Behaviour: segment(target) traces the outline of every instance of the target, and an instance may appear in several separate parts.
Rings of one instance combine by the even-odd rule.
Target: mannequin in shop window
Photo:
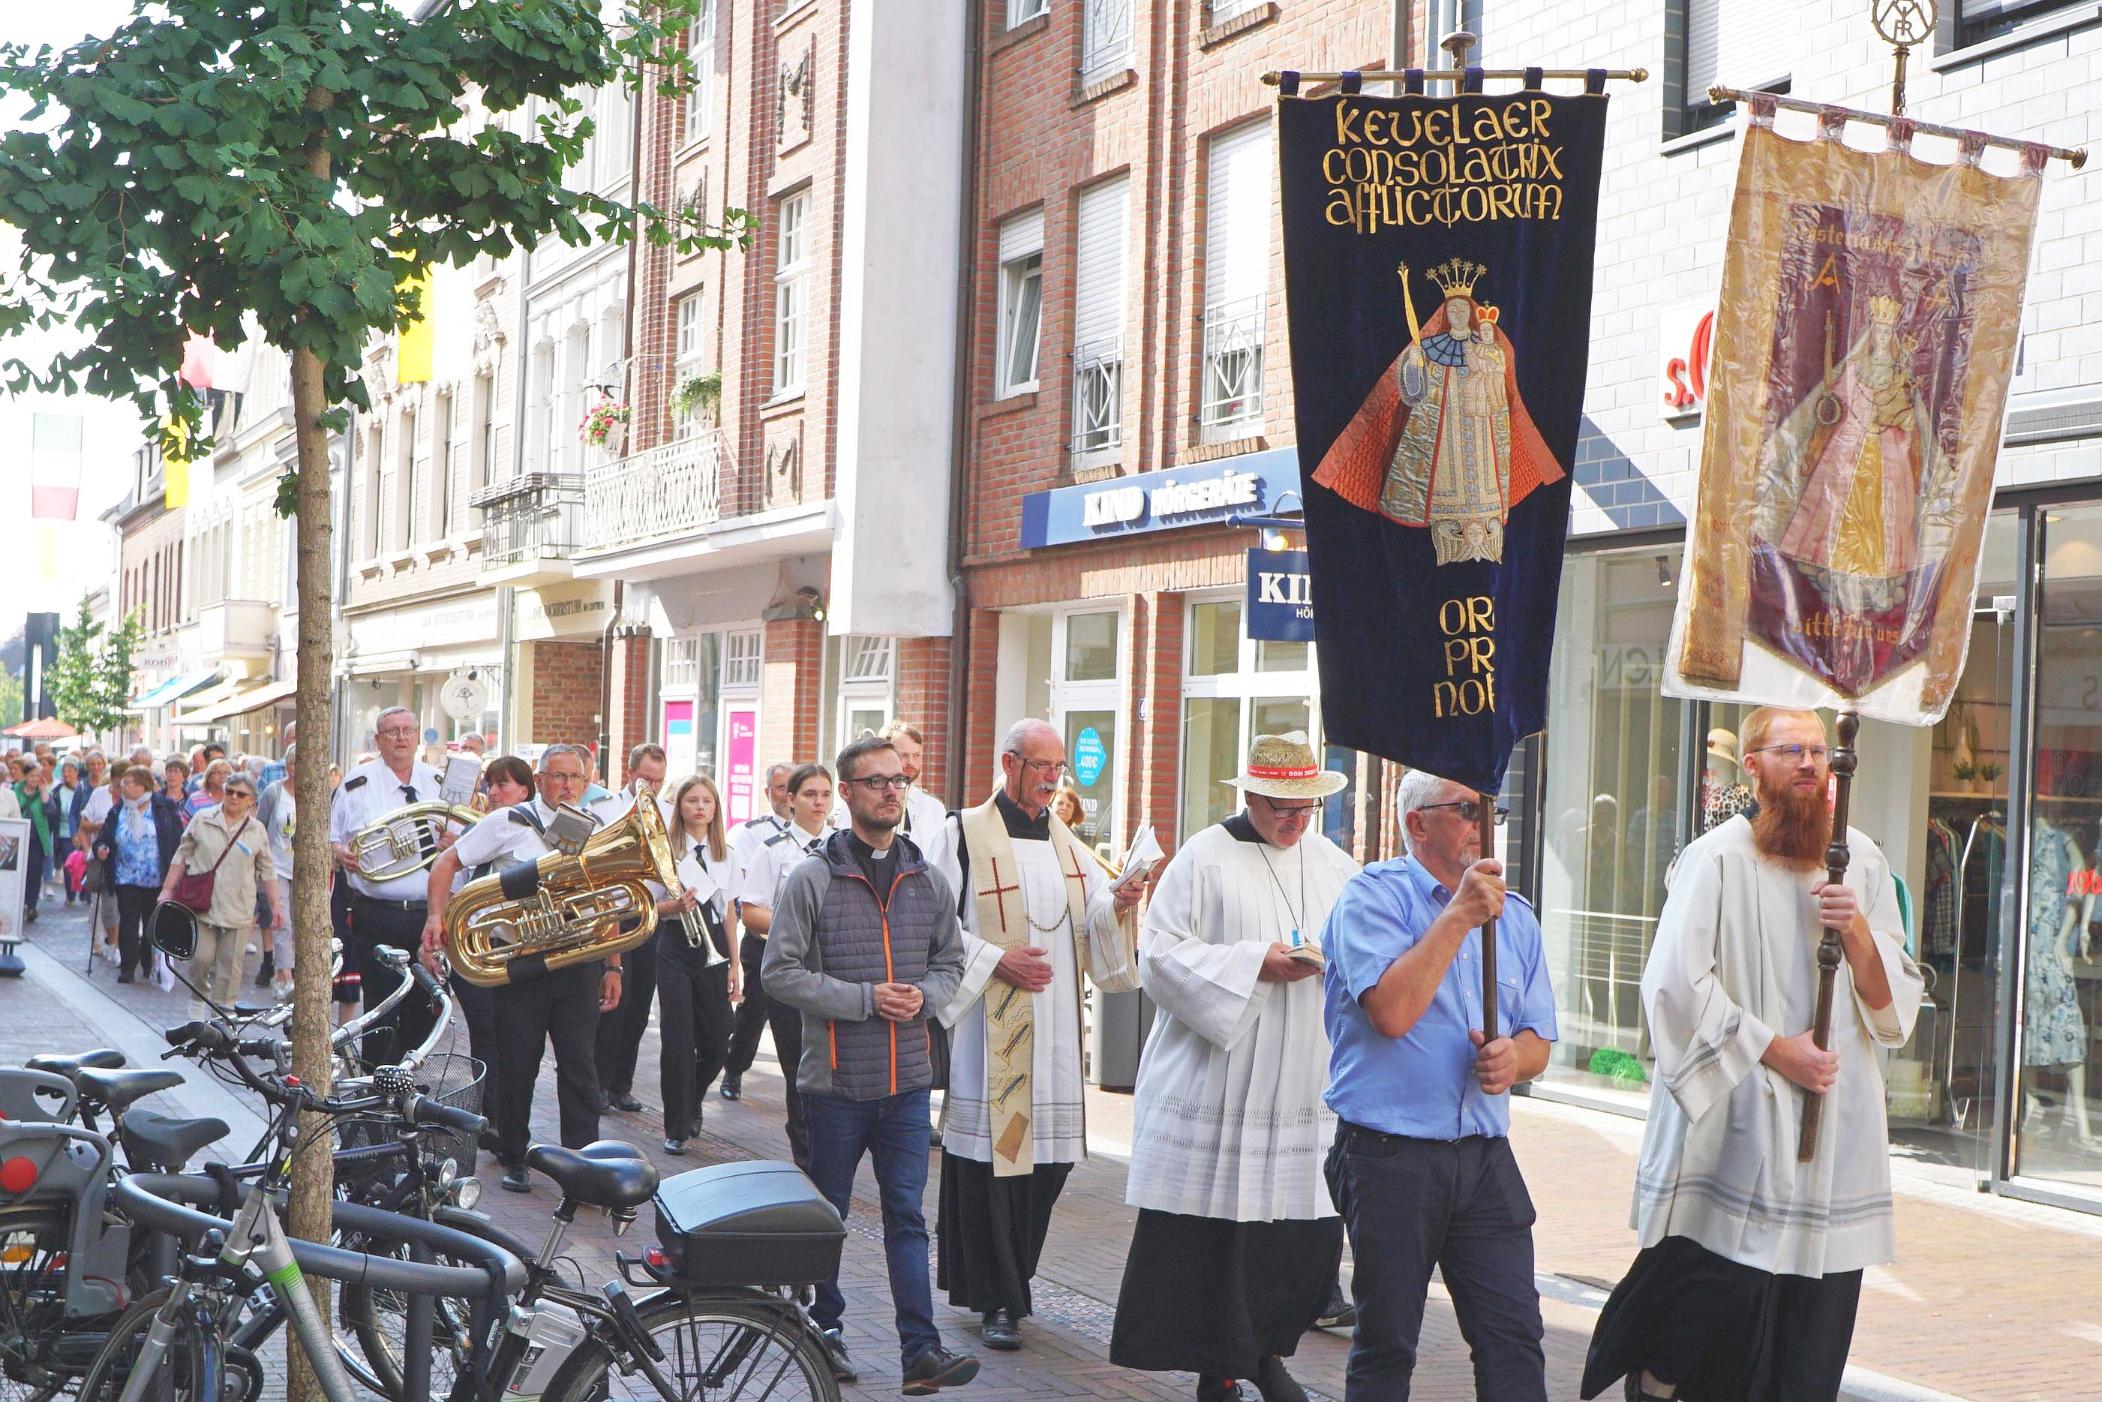
[[[1706,741],[1705,766],[1701,783],[1701,832],[1707,833],[1740,813],[1749,817],[1757,812],[1757,803],[1750,787],[1742,782],[1737,737],[1730,729],[1718,728],[1709,730]]]
[[[2098,1143],[2091,1126],[2086,1085],[2087,1031],[2073,974],[2072,958],[2086,958],[2090,949],[2089,932],[2095,899],[2091,893],[2073,897],[2073,879],[2086,868],[2074,835],[2044,819],[2037,820],[2031,861],[2030,920],[2024,984],[2023,1082],[2027,1104],[2034,1107],[2042,1073],[2059,1070],[2065,1077],[2067,1119],[2084,1147]]]

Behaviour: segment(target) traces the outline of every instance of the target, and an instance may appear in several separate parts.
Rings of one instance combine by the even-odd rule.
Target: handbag
[[[214,892],[216,873],[238,843],[240,837],[252,820],[252,816],[244,819],[242,824],[231,834],[224,849],[209,871],[202,873],[187,873],[177,881],[168,898],[172,903],[182,906],[200,919],[204,918],[210,909]]]

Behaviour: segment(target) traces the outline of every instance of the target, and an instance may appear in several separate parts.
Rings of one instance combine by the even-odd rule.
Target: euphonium
[[[624,952],[648,941],[657,926],[656,900],[648,881],[674,890],[679,884],[664,822],[656,803],[644,794],[623,817],[589,836],[574,855],[554,852],[469,882],[452,897],[446,912],[445,939],[453,970],[478,986],[501,986],[526,969],[554,970]]]
[[[470,827],[484,816],[469,808],[433,800],[406,804],[354,832],[349,844],[358,862],[357,872],[369,880],[382,882],[406,876],[433,865],[439,853],[439,837],[451,822]]]

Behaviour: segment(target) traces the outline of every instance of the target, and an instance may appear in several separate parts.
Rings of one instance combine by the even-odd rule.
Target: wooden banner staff
[[[1481,927],[1482,1015],[1484,1045],[1498,1037],[1497,963],[1497,918],[1491,917]],[[1480,859],[1495,858],[1495,795],[1477,792]]]
[[[1899,122],[1905,123],[1914,133],[1944,137],[1960,141],[1968,139],[1992,146],[2019,151],[2032,148],[2040,149],[2050,157],[2066,161],[2077,169],[2083,167],[2087,159],[2087,149],[2056,147],[1871,111],[1841,107],[1777,94],[1758,93],[1715,85],[1707,91],[1711,103],[1735,102],[1748,104],[1755,98],[1779,108],[1819,115],[1838,112],[1848,120],[1887,128]]]
[[[1376,69],[1331,72],[1293,71],[1288,95],[1296,95],[1297,84],[1357,81],[1412,82],[1439,81],[1458,83],[1492,79],[1521,81],[1531,85],[1546,79],[1589,80],[1597,69],[1481,69],[1467,66],[1467,55],[1478,41],[1476,34],[1460,29],[1448,35],[1439,45],[1450,54],[1457,68],[1436,70]],[[1605,80],[1644,83],[1648,76],[1647,68],[1602,70]],[[1286,84],[1286,73],[1271,71],[1261,74],[1261,82],[1274,87]]]
[[[1825,853],[1828,883],[1843,882],[1851,859],[1847,839],[1851,790],[1858,760],[1854,746],[1861,721],[1854,711],[1840,711],[1835,725],[1836,740],[1828,765],[1835,780],[1831,838]],[[1844,956],[1840,930],[1825,926],[1817,949],[1818,985],[1812,1031],[1814,1043],[1821,1050],[1829,1050],[1837,973]],[[1810,1163],[1815,1157],[1825,1096],[1807,1091],[1800,1124],[1798,1163]]]

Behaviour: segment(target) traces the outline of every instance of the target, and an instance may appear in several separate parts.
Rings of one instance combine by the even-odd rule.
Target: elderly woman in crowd
[[[151,949],[147,936],[154,904],[182,838],[182,826],[176,802],[152,788],[154,774],[149,765],[124,767],[116,781],[117,799],[96,829],[91,850],[101,867],[106,894],[113,897],[120,929],[118,949],[119,983],[128,983],[149,969]]]
[[[179,815],[187,822],[187,814],[183,812],[188,796],[188,779],[190,771],[187,762],[179,758],[170,757],[164,767],[164,781],[161,792],[176,806]]]
[[[197,917],[198,940],[194,963],[204,974],[206,997],[216,1004],[230,1008],[238,994],[243,954],[255,933],[258,893],[265,897],[274,929],[283,929],[287,922],[266,835],[253,813],[257,797],[253,781],[243,774],[223,779],[219,803],[194,813],[161,885],[160,899],[168,900],[184,874],[215,873],[210,906]]]
[[[193,819],[206,808],[218,806],[222,800],[225,786],[234,771],[232,765],[225,758],[209,761],[202,780],[188,796],[184,805],[184,814],[186,821]],[[252,794],[256,788],[251,779],[249,787]]]

